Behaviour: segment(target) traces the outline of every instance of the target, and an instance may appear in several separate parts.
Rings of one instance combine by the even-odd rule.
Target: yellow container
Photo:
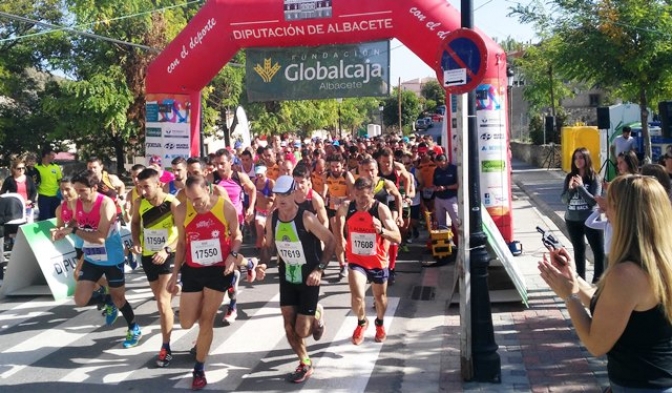
[[[578,148],[583,147],[587,148],[591,155],[593,168],[597,172],[601,166],[600,159],[600,137],[597,127],[591,126],[577,126],[573,127],[563,127],[561,132],[562,154],[562,169],[566,172],[571,172],[572,156],[573,152]]]
[[[430,233],[430,237],[432,241],[437,240],[444,240],[448,241],[448,240],[452,239],[452,231],[450,230],[431,230]]]

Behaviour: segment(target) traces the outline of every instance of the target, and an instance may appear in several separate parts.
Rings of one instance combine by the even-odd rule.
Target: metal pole
[[[476,93],[472,90],[468,95],[468,160],[470,196],[469,200],[470,242],[471,297],[472,337],[473,375],[474,380],[484,382],[501,383],[501,360],[497,351],[498,347],[494,339],[494,334],[488,285],[488,277],[489,257],[486,247],[486,236],[483,230],[481,206],[480,171],[478,140],[478,126],[475,112],[476,104]],[[473,5],[472,0],[461,0],[462,28],[473,29]]]

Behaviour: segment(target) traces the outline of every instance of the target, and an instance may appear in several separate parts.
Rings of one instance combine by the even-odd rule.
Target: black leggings
[[[589,244],[593,252],[594,258],[594,269],[593,284],[598,281],[604,270],[605,255],[604,252],[604,241],[602,231],[590,228],[585,226],[584,221],[566,221],[566,224],[571,243],[574,249],[574,258],[578,275],[585,280],[586,276],[586,259],[585,255],[586,247],[584,237],[587,238]]]

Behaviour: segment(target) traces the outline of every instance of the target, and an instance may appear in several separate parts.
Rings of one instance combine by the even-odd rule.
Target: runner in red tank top
[[[248,281],[254,281],[256,264],[252,259],[246,260],[238,254],[242,241],[242,234],[240,230],[237,211],[228,199],[210,193],[209,184],[203,176],[194,176],[187,179],[184,190],[188,202],[178,206],[174,215],[175,224],[178,230],[178,241],[176,249],[172,276],[166,287],[170,293],[178,292],[177,278],[181,270],[182,286],[182,294],[180,298],[180,323],[183,329],[189,329],[198,321],[200,330],[196,344],[196,362],[193,373],[192,390],[202,390],[207,384],[204,373],[204,364],[212,342],[215,315],[224,298],[224,294],[233,284],[235,265],[245,265],[248,269]]]
[[[376,329],[375,342],[383,342],[386,336],[383,320],[387,306],[387,299],[386,292],[389,275],[387,256],[390,242],[398,242],[402,239],[399,230],[388,207],[374,200],[374,183],[369,177],[361,177],[355,181],[353,194],[355,199],[347,205],[342,206],[338,209],[336,218],[337,232],[343,248],[345,249],[350,271],[348,275],[351,292],[353,313],[357,315],[358,325],[353,334],[352,340],[353,344],[358,345],[362,343],[368,323],[366,316],[364,297],[366,289],[367,280],[372,282],[372,289],[375,301],[377,317],[375,321]],[[342,236],[346,228],[347,236]]]

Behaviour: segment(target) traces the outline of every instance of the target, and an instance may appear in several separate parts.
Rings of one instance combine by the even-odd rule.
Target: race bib
[[[84,254],[89,260],[96,261],[107,261],[107,252],[106,248],[104,244],[93,243],[84,241],[83,245],[82,250]]]
[[[351,233],[352,251],[355,255],[370,256],[375,255],[376,251],[375,247],[376,241],[376,233],[362,233],[354,232]]]
[[[276,247],[279,255],[287,265],[304,265],[307,263],[303,249],[302,244],[299,242],[277,241],[276,239]]]
[[[193,263],[204,266],[210,266],[224,261],[224,255],[223,257],[219,239],[211,239],[207,240],[193,241],[190,243],[191,247],[191,258]]]
[[[144,249],[155,252],[162,250],[165,246],[168,236],[168,229],[143,229],[144,237]]]

